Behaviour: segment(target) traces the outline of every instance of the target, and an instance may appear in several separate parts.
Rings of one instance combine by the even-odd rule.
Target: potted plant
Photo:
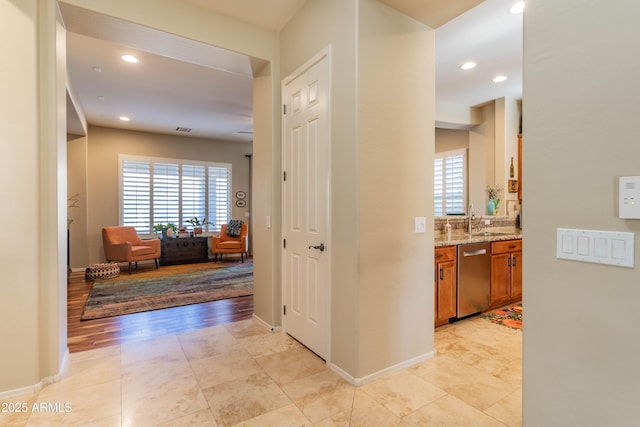
[[[487,185],[487,190],[489,201],[488,200],[487,210],[489,215],[499,215],[499,205],[501,200],[500,196],[502,192],[502,187],[496,184],[494,185]]]
[[[153,226],[154,235],[160,233],[161,238],[170,237],[177,232],[177,227],[172,223],[162,224],[164,223],[159,223]],[[168,230],[172,230],[169,234]]]
[[[211,223],[207,221],[206,217],[201,220],[196,217],[192,217],[192,218],[186,221],[186,222],[190,224],[193,228],[194,235],[199,235],[203,233],[203,229],[202,227],[206,225]]]

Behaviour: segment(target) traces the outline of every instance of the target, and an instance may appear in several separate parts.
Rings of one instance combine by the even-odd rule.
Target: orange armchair
[[[132,265],[133,261],[138,268],[138,261],[149,260],[153,259],[158,269],[158,260],[161,254],[160,240],[156,238],[147,240],[140,239],[134,227],[126,226],[115,226],[113,227],[106,227],[102,229],[103,246],[105,255],[108,262],[129,262],[129,274],[131,274]]]
[[[248,241],[247,237],[248,233],[248,225],[243,222],[240,233],[238,237],[227,236],[227,224],[221,225],[220,237],[212,237],[211,251],[214,255],[214,262],[217,262],[218,256],[219,254],[222,261],[222,254],[241,254],[241,259],[243,263],[245,254],[248,256]]]

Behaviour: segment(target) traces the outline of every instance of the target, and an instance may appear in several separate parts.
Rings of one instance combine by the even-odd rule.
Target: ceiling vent
[[[182,132],[187,133],[191,132],[192,129],[191,128],[181,127],[177,127],[176,130],[178,132]]]

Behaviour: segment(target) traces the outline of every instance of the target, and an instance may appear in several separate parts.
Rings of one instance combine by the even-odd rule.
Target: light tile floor
[[[268,331],[252,320],[73,354],[63,379],[44,388],[37,394],[12,398],[1,403],[4,410],[26,407],[26,413],[0,413],[0,426],[234,426],[260,427],[315,426],[521,426],[521,399],[522,332],[497,325],[477,317],[439,328],[435,333],[437,357],[359,387],[352,386],[328,369],[322,360],[285,334]]]

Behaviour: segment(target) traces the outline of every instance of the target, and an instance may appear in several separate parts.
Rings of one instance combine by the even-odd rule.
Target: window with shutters
[[[456,150],[435,154],[434,165],[434,216],[440,216],[458,214],[465,214],[466,189],[466,150]]]
[[[119,155],[120,174],[120,225],[134,226],[139,234],[151,234],[153,225],[161,223],[172,223],[176,225],[187,225],[186,221],[194,216],[201,220],[205,218],[211,223],[203,227],[205,231],[219,231],[222,224],[228,223],[231,212],[231,164]]]

